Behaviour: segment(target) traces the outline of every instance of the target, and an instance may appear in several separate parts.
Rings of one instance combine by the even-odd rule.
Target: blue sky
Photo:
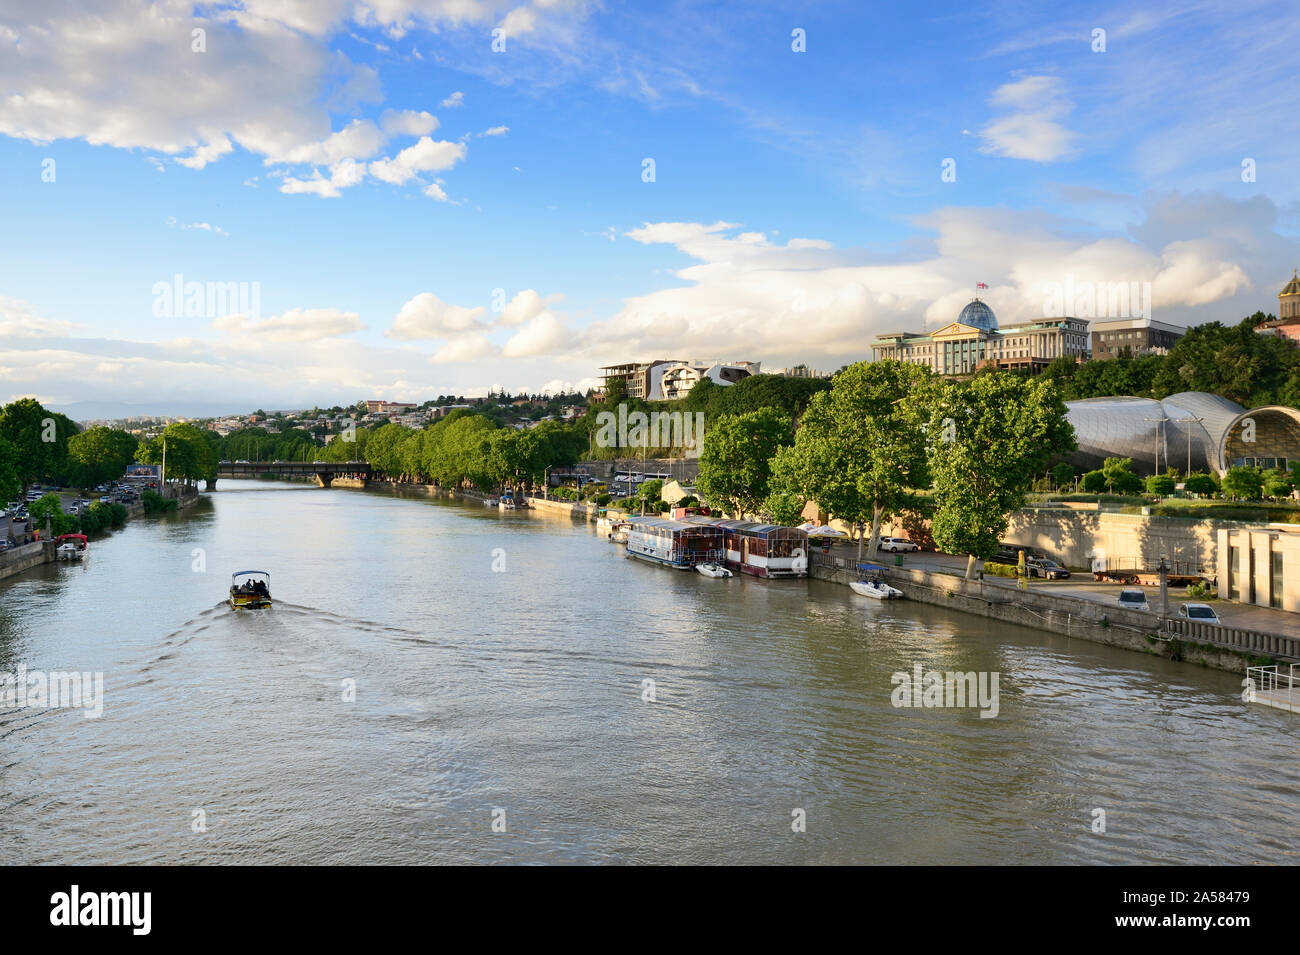
[[[0,166],[7,228],[0,230],[0,401],[31,393],[56,406],[120,402],[166,409],[295,405],[591,384],[602,362],[652,357],[729,358],[830,368],[868,356],[876,332],[935,324],[955,314],[979,280],[1002,321],[1041,315],[1044,282],[1151,281],[1155,318],[1186,324],[1267,310],[1300,258],[1300,183],[1293,68],[1300,27],[1284,3],[1119,5],[953,4],[660,4],[439,0],[263,0],[195,5],[178,1],[0,5]],[[180,272],[187,281],[259,283],[257,315],[156,316],[153,287]],[[655,160],[655,181],[642,181],[645,158]],[[505,52],[492,51],[494,29],[504,31]],[[793,51],[793,30],[804,30],[806,50]]]

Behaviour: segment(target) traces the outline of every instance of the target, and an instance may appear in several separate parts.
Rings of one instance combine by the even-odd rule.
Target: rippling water
[[[103,671],[106,709],[99,720],[71,710],[0,709],[0,862],[433,862],[1296,863],[1293,823],[1300,805],[1300,717],[1240,702],[1240,678],[905,602],[882,606],[820,581],[714,580],[632,562],[585,524],[442,501],[292,485],[223,481],[212,498],[184,516],[141,520],[93,546],[85,565],[46,567],[0,584],[0,669]],[[981,720],[976,709],[894,709],[890,676],[920,663],[928,669],[1000,672],[999,717]],[[268,569],[277,603],[271,612],[234,614],[223,602],[231,571]],[[1107,833],[1091,832],[1093,808],[1106,809]],[[807,832],[791,832],[792,810],[805,810]],[[653,680],[657,701],[643,702],[643,680]],[[493,832],[494,810],[504,810],[505,832]]]

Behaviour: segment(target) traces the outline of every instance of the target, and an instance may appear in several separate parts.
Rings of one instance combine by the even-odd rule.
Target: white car
[[[919,551],[919,545],[905,538],[883,537],[880,540],[879,549],[886,552],[893,553],[901,553],[915,551]]]
[[[1139,589],[1123,589],[1118,596],[1118,601],[1121,606],[1127,609],[1149,611],[1149,606],[1145,592]]]
[[[1205,603],[1187,603],[1180,606],[1179,611],[1180,616],[1196,622],[1216,625],[1220,625],[1221,621],[1214,609]]]

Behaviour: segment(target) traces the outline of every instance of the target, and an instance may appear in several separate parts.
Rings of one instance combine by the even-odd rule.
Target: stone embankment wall
[[[1244,673],[1248,666],[1289,659],[1285,654],[1217,647],[1183,636],[1171,641],[1157,614],[1101,606],[1085,599],[983,581],[966,581],[962,577],[907,568],[887,567],[884,574],[887,581],[904,592],[904,598],[1102,644],[1194,662],[1216,669]],[[846,585],[856,578],[853,561],[814,553],[810,573],[813,577]],[[1296,650],[1288,640],[1286,649]],[[1286,641],[1274,637],[1270,642]]]

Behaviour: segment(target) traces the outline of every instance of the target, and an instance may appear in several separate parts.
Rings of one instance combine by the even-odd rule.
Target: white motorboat
[[[632,524],[620,521],[613,524],[606,537],[611,541],[617,543],[627,543]]]
[[[878,599],[894,599],[903,597],[902,591],[887,584],[882,581],[855,581],[849,583],[852,590],[861,595]]]
[[[902,598],[904,595],[902,591],[886,583],[883,578],[884,568],[879,565],[867,563],[859,563],[857,567],[859,574],[859,579],[850,583],[851,590],[860,595],[882,600]]]
[[[705,576],[713,578],[728,578],[733,576],[733,572],[720,564],[711,562],[697,564],[695,568],[697,572]]]
[[[497,507],[500,499],[495,496],[489,496],[483,499],[483,505],[487,507]]]
[[[87,554],[88,544],[87,537],[83,534],[73,533],[59,536],[56,541],[56,559],[70,561],[82,561]]]

